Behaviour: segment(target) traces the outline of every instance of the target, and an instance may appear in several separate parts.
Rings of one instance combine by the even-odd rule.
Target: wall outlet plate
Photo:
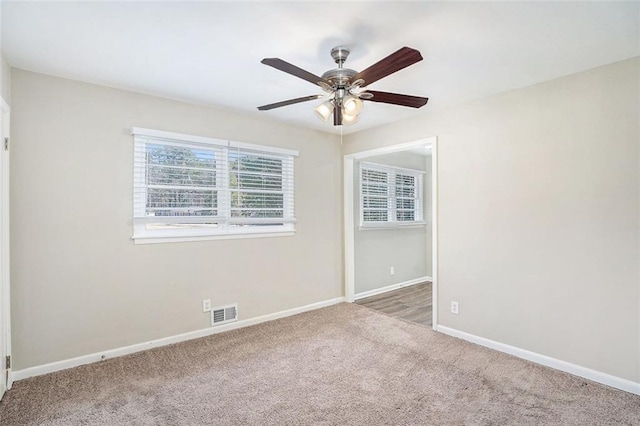
[[[456,315],[459,314],[459,303],[456,301],[451,301],[451,313]]]
[[[392,265],[390,268],[390,274],[392,277],[395,273],[395,269]]]
[[[211,300],[209,299],[204,299],[202,302],[202,306],[203,312],[210,312],[211,310]]]

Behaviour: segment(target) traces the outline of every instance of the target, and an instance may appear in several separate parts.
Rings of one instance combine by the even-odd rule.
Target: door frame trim
[[[2,169],[0,176],[0,282],[2,321],[1,337],[4,341],[5,354],[0,354],[0,362],[5,363],[4,357],[12,355],[11,344],[10,285],[10,221],[9,217],[10,213],[10,145],[11,141],[9,141],[9,149],[4,150],[4,139],[10,137],[10,108],[6,101],[0,95],[0,111],[2,115],[2,133],[0,141],[0,166]],[[7,371],[6,382],[6,389],[10,390],[13,382],[11,366]]]
[[[354,165],[355,161],[366,157],[391,153],[428,145],[432,146],[431,171],[431,191],[432,203],[431,207],[432,231],[432,279],[433,329],[436,330],[438,323],[438,224],[437,220],[438,214],[438,187],[437,183],[438,169],[438,141],[436,136],[417,140],[353,153],[344,155],[343,171],[344,221],[344,262],[345,266],[344,287],[345,301],[352,303],[355,299],[355,247],[354,236],[355,228],[354,213],[355,209],[354,196],[355,192]]]

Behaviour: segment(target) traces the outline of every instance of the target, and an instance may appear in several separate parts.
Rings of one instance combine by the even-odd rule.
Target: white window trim
[[[133,240],[135,244],[144,244],[235,239],[275,237],[290,236],[296,235],[294,225],[296,221],[294,217],[284,217],[284,225],[266,229],[259,229],[255,228],[227,230],[223,232],[204,229],[196,229],[172,230],[170,235],[154,235],[148,231],[140,232],[140,225],[144,226],[144,218],[137,216],[135,209],[137,205],[134,199]],[[293,158],[299,155],[298,151],[283,148],[198,136],[137,127],[133,127],[131,131],[135,141],[135,136],[142,136],[172,140],[176,140],[179,147],[189,146],[189,142],[194,143],[193,147],[202,147],[203,145],[218,146],[229,149],[234,148],[256,151],[260,153],[291,157],[289,166],[293,175]],[[287,186],[283,189],[287,198],[293,196],[294,180],[289,179],[284,182]],[[138,179],[144,179],[144,176],[139,176],[134,173],[134,185],[142,183]],[[221,207],[226,211],[230,207],[224,198]],[[220,181],[226,181],[229,176],[219,176]],[[284,200],[285,203],[294,201],[289,198]]]
[[[423,227],[428,223],[424,219],[425,215],[424,196],[424,181],[425,171],[399,167],[384,164],[368,162],[360,162],[358,172],[359,203],[360,207],[359,216],[359,230],[374,230]],[[387,198],[389,201],[387,209],[388,214],[387,217],[392,219],[387,221],[374,221],[364,222],[364,199],[362,191],[362,168],[382,171],[395,174],[406,174],[418,177],[417,188],[416,208],[415,211],[418,216],[419,220],[409,221],[398,221],[395,214],[396,210],[395,204],[396,200],[395,193],[395,182],[393,185],[389,184],[392,193],[388,194]]]
[[[239,239],[261,238],[294,236],[296,232],[294,229],[293,231],[277,232],[272,231],[259,233],[260,232],[241,234],[243,233],[229,234],[206,235],[194,236],[180,236],[146,237],[132,237],[135,244],[150,244],[173,243],[187,242],[210,241],[218,240]]]
[[[404,229],[413,228],[421,228],[428,224],[426,221],[399,222],[398,222],[379,222],[375,223],[371,222],[359,225],[358,229],[362,231],[382,230],[387,229],[396,229],[400,228]]]
[[[215,145],[236,148],[246,149],[284,155],[288,155],[296,157],[299,156],[299,151],[276,147],[253,144],[228,140],[217,139],[213,138],[178,133],[144,128],[137,127],[133,127],[131,133],[133,135],[156,137],[166,139],[173,139],[179,141],[185,141],[194,142],[200,144]]]

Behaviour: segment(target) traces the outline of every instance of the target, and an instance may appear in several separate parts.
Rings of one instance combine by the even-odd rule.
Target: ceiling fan
[[[325,122],[333,113],[333,122],[335,126],[352,124],[356,122],[363,106],[363,100],[417,108],[424,106],[429,98],[401,94],[369,90],[365,87],[385,77],[422,60],[422,56],[418,50],[407,47],[402,48],[360,72],[342,67],[350,52],[346,47],[336,47],[331,50],[331,55],[338,67],[325,72],[321,77],[293,65],[279,58],[265,58],[260,62],[319,86],[326,94],[312,95],[283,101],[258,107],[258,110],[263,111],[326,97],[328,100],[323,103],[315,109],[316,114]]]

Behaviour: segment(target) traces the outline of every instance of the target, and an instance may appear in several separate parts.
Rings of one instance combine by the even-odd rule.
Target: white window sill
[[[196,235],[186,236],[133,236],[132,238],[135,244],[150,244],[173,243],[187,242],[204,241],[217,240],[240,239],[262,238],[294,236],[296,231],[280,231],[278,232],[246,233],[208,235],[194,236]]]
[[[386,222],[361,224],[358,229],[362,231],[378,230],[397,229],[418,228],[426,226],[427,222],[422,221],[418,222]]]

